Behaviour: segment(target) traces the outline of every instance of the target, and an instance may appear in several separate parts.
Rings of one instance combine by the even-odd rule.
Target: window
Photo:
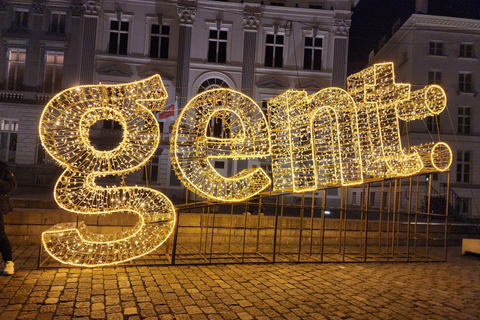
[[[473,88],[472,75],[471,73],[460,73],[459,76],[459,91],[462,92],[473,92]]]
[[[439,115],[437,115],[435,116],[428,117],[426,118],[426,122],[427,130],[430,132],[438,132],[439,129],[440,131],[440,122]]]
[[[442,72],[438,71],[429,71],[428,76],[428,84],[438,84],[438,85],[442,84]]]
[[[7,90],[22,90],[23,86],[25,66],[26,50],[24,49],[9,49],[7,53]]]
[[[356,192],[352,192],[352,205],[356,205],[357,203],[357,194]]]
[[[49,32],[59,34],[64,34],[65,32],[66,13],[62,12],[52,12],[50,21]]]
[[[383,193],[382,200],[381,208],[384,209],[386,209],[388,206],[389,201],[388,196],[388,192],[384,191]]]
[[[154,155],[148,163],[147,165],[143,166],[143,170],[142,179],[143,181],[152,182],[157,182],[158,178],[159,161],[159,157],[158,155]]]
[[[470,134],[471,118],[471,109],[468,107],[459,107],[458,110],[458,133],[461,134]]]
[[[283,65],[283,55],[284,35],[268,34],[266,36],[265,60],[265,67],[276,67],[281,68]]]
[[[473,56],[473,44],[469,43],[461,43],[460,46],[459,56],[462,57],[472,58]]]
[[[323,6],[318,4],[309,4],[309,8],[312,9],[323,9]]]
[[[443,43],[438,41],[431,41],[429,44],[429,55],[443,55]]]
[[[28,24],[29,14],[28,9],[15,9],[14,12],[13,29],[17,30],[22,29],[28,29]]]
[[[62,87],[63,66],[64,58],[64,52],[46,52],[45,64],[44,87],[44,92],[51,93],[59,91]]]
[[[109,46],[108,52],[111,54],[127,55],[128,41],[129,21],[125,21],[111,20],[110,23]]]
[[[282,2],[276,1],[272,1],[271,0],[270,5],[275,6],[284,6],[284,3]]]
[[[372,207],[375,205],[375,192],[370,192],[370,197],[368,206],[371,208]]]
[[[470,213],[470,205],[471,199],[469,198],[458,198],[457,202],[456,203],[456,208],[459,213],[466,214]]]
[[[168,59],[169,48],[169,44],[170,26],[155,24],[151,24],[150,51],[150,57],[155,58]]]
[[[208,62],[226,63],[227,43],[227,31],[223,30],[213,30],[211,29],[209,33],[208,59]]]
[[[457,182],[464,182],[466,183],[470,181],[470,160],[471,162],[470,155],[470,151],[457,151],[457,159],[456,178]]]
[[[17,142],[18,120],[14,119],[2,119],[0,122],[0,160],[5,161],[14,162],[15,158]]]
[[[305,37],[304,58],[304,69],[309,70],[322,70],[322,48],[323,38],[311,37]]]

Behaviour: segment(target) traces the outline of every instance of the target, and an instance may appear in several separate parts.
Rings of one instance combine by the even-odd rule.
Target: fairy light
[[[243,170],[231,177],[224,177],[215,169],[211,162],[215,159],[236,159],[263,158],[269,156],[271,151],[270,140],[270,131],[264,114],[259,106],[247,96],[239,92],[224,88],[217,88],[200,93],[186,105],[178,117],[173,127],[170,153],[172,165],[178,177],[185,187],[210,199],[229,202],[242,201],[257,194],[270,185],[271,180],[261,168],[251,168]],[[222,135],[215,138],[212,134],[214,123],[222,126]]]
[[[174,124],[171,137],[170,156],[173,169],[186,188],[208,199],[227,202],[243,201],[261,192],[272,182],[262,168],[248,168],[230,177],[223,177],[211,163],[218,159],[231,159],[236,160],[271,157],[272,163],[273,190],[279,192],[302,192],[315,190],[324,186],[345,186],[389,178],[449,170],[452,160],[451,148],[444,142],[432,142],[403,148],[400,138],[399,121],[412,121],[440,114],[446,106],[446,95],[442,88],[434,85],[412,92],[409,84],[398,84],[394,82],[393,62],[374,65],[348,78],[347,91],[337,88],[327,88],[309,96],[305,91],[289,90],[267,101],[269,122],[260,107],[246,95],[230,89],[220,88],[205,91],[194,97],[183,109]],[[145,187],[102,187],[95,184],[96,177],[108,175],[124,175],[137,170],[150,159],[159,144],[159,128],[152,111],[163,109],[167,96],[159,74],[145,80],[121,85],[81,86],[66,90],[55,96],[46,106],[40,121],[40,137],[45,150],[66,169],[55,185],[54,197],[61,208],[80,214],[94,214],[129,213],[138,215],[138,222],[133,228],[113,234],[91,233],[83,222],[57,224],[42,234],[42,245],[52,257],[64,263],[89,267],[116,264],[137,258],[158,248],[172,233],[176,218],[175,210],[169,199],[162,193]],[[99,120],[117,120],[124,129],[123,141],[114,150],[98,151],[89,142],[89,128]]]
[[[322,186],[342,186],[360,184],[366,180],[370,181],[394,177],[408,176],[413,174],[448,170],[452,160],[451,150],[447,144],[440,142],[402,148],[398,120],[411,121],[442,113],[446,105],[446,95],[441,87],[434,85],[412,92],[410,84],[397,84],[394,80],[393,62],[375,65],[349,77],[347,91],[337,88],[327,88],[309,96],[305,91],[289,90],[268,101],[268,110],[271,129],[273,186],[275,191],[292,192],[302,192],[315,190]]]
[[[54,188],[54,198],[61,208],[78,214],[91,215],[106,215],[114,213],[135,214],[138,218],[136,225],[128,230],[110,234],[92,233],[83,222],[57,224],[42,234],[42,245],[53,258],[63,263],[79,266],[94,267],[116,264],[131,260],[147,254],[158,248],[172,233],[176,217],[175,210],[170,200],[163,194],[151,188],[123,186],[104,187],[96,185],[95,178],[108,175],[124,175],[137,170],[147,162],[154,153],[158,145],[160,137],[158,124],[152,111],[162,110],[168,95],[158,74],[142,81],[118,85],[99,85],[81,86],[65,90],[54,97],[46,106],[41,117],[39,129],[41,141],[46,151],[65,168]],[[120,123],[123,129],[123,139],[115,149],[107,151],[101,151],[94,148],[89,140],[89,130],[92,125],[101,120],[114,120]]]
[[[407,176],[419,173],[448,170],[452,160],[452,153],[447,144],[428,144],[403,148],[400,137],[399,120],[411,121],[437,115],[443,111],[446,106],[446,95],[441,87],[434,85],[412,92],[410,84],[394,83],[394,63],[379,63],[347,78],[347,90],[354,100],[357,107],[358,128],[360,135],[360,142],[362,155],[363,171],[367,178],[377,180],[386,178]]]

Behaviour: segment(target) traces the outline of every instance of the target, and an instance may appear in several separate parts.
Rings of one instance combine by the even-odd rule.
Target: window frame
[[[30,18],[30,11],[28,8],[24,8],[16,7],[18,8],[14,8],[12,24],[12,29],[17,30],[28,30]],[[17,21],[17,13],[22,13],[20,14],[21,16],[20,21]]]
[[[107,54],[116,55],[120,55],[122,56],[130,54],[131,42],[131,34],[133,23],[133,16],[124,14],[121,15],[120,21],[118,19],[116,14],[112,13],[107,13],[105,16],[105,29],[107,33],[105,44],[105,50]],[[111,41],[111,35],[112,31],[117,33],[117,48],[116,53],[110,53]],[[120,34],[127,34],[126,49],[124,54],[119,53],[120,45]],[[111,21],[119,21],[118,30],[111,30]],[[121,28],[121,22],[128,22],[128,31],[124,31],[120,30]]]
[[[7,162],[15,162],[16,152],[18,140],[18,135],[19,119],[9,118],[0,118],[0,160]],[[3,138],[6,134],[7,140],[5,146],[4,144],[5,149],[2,148],[3,142]],[[14,143],[12,151],[12,141],[15,140],[15,145]],[[9,122],[7,128],[5,122]],[[13,123],[13,129],[11,126]]]
[[[304,47],[303,45],[304,52],[303,50],[304,56],[303,54],[304,59],[303,64],[303,70],[318,71],[319,71],[323,70],[324,66],[323,67],[324,58],[323,60],[324,51],[325,37],[322,35],[316,35],[314,38],[313,34],[308,34],[303,37],[304,42],[303,40]],[[316,50],[320,51],[320,67],[319,69],[315,68],[315,52]],[[310,68],[306,68],[306,60],[307,52],[306,52],[308,49],[313,51],[310,54]],[[311,46],[307,46],[306,42],[307,38],[311,38],[312,42]],[[316,42],[317,38],[321,40],[321,45],[320,47],[316,47]]]
[[[434,40],[429,42],[429,49],[428,54],[432,56],[445,56],[445,51],[444,42],[442,41]]]
[[[229,34],[229,28],[227,28],[222,25],[218,30],[216,26],[208,28],[208,40],[207,53],[207,57],[206,61],[210,63],[228,63],[228,59],[227,56],[229,44],[228,42]],[[211,61],[210,56],[211,58],[211,52],[210,52],[212,43],[216,44],[215,45],[215,61]],[[225,61],[220,61],[220,48],[222,43],[225,43],[224,51],[224,57]],[[222,32],[226,32],[226,39],[221,39]],[[212,31],[216,32],[216,38],[212,38],[211,35]]]
[[[67,12],[63,11],[54,10],[50,12],[50,18],[48,28],[48,32],[52,34],[66,34]],[[57,24],[58,31],[53,31],[52,29],[54,17],[54,15],[58,15],[59,16],[58,20],[56,24]],[[61,16],[65,17],[64,18],[63,25],[63,30],[61,30],[62,26],[61,21]]]
[[[44,56],[44,70],[43,85],[42,85],[44,93],[54,93],[60,91],[63,87],[62,83],[63,79],[63,69],[65,61],[65,52],[61,51],[47,50]],[[52,76],[53,78],[51,82],[51,90],[47,90],[47,66],[53,66],[53,71]],[[61,65],[61,79],[59,85],[56,80],[57,67]],[[48,62],[48,55],[53,54],[55,60],[52,64]],[[57,63],[57,57],[62,54],[63,58],[62,63]],[[57,89],[57,85],[59,86]]]
[[[264,59],[263,63],[264,67],[271,68],[283,68],[284,66],[285,43],[286,36],[284,32],[279,29],[276,35],[272,27],[272,30],[268,30],[265,32],[264,45]],[[267,47],[273,47],[271,60],[272,64],[271,66],[267,65]],[[281,65],[277,67],[277,48],[281,48]],[[273,43],[267,43],[268,37],[273,35]],[[282,37],[282,43],[277,43],[278,37]]]
[[[464,58],[474,58],[474,44],[469,42],[462,42],[461,44],[460,42],[459,53],[459,57]],[[470,48],[470,50],[467,49]],[[462,47],[463,45],[463,49]]]
[[[460,92],[467,93],[471,93],[474,91],[473,84],[473,73],[471,72],[459,72],[459,78],[458,87]]]
[[[438,70],[429,70],[428,73],[428,79],[427,83],[430,85],[434,84],[438,85],[442,85],[443,81],[443,76],[442,71]],[[439,78],[438,80],[438,76],[439,74]]]
[[[472,118],[471,113],[472,111],[470,107],[459,106],[457,112],[457,133],[460,134],[472,134],[471,130],[472,128],[471,122]]]
[[[26,58],[27,52],[26,48],[12,47],[8,47],[6,51],[6,77],[5,81],[6,85],[6,89],[9,91],[22,91],[24,87]],[[15,60],[11,59],[11,53],[15,50],[18,59],[21,55],[23,53],[24,60],[17,59]],[[23,74],[22,72],[20,83],[18,81],[19,72],[18,74],[19,65],[23,65]],[[15,69],[13,72],[13,85],[11,84],[10,75],[12,65]]]
[[[457,150],[456,167],[456,182],[463,183],[471,183],[472,170],[471,162],[472,164],[472,152],[468,150]],[[468,153],[468,161],[464,161],[466,153]],[[461,157],[459,156],[461,153]]]

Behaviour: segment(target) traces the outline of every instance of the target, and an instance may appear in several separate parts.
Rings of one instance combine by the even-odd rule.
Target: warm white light
[[[107,175],[125,175],[142,167],[155,152],[159,142],[159,127],[152,111],[163,109],[167,95],[160,77],[156,75],[146,80],[119,85],[107,85],[85,86],[68,89],[55,96],[46,106],[40,120],[40,137],[45,150],[66,169],[55,185],[54,197],[59,206],[66,210],[80,214],[101,215],[116,213],[130,213],[138,216],[138,222],[133,228],[113,234],[99,234],[90,232],[84,222],[57,224],[42,234],[42,242],[45,249],[51,256],[61,262],[74,265],[91,267],[121,263],[145,255],[159,247],[172,233],[176,217],[173,205],[165,195],[150,188],[121,186],[115,187],[103,187],[96,185],[95,178]],[[95,123],[102,120],[114,120],[120,123],[123,128],[123,140],[115,149],[108,151],[97,151],[89,141],[89,129]]]

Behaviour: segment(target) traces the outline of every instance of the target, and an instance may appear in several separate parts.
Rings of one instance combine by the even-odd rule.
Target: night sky
[[[373,49],[377,49],[379,40],[386,34],[388,40],[391,36],[391,29],[393,24],[401,17],[402,25],[415,10],[415,0],[360,0],[359,4],[354,8],[354,12],[352,16],[352,23],[350,31],[348,75],[363,70],[368,61],[368,55]],[[429,0],[428,10],[427,14],[438,15],[446,15],[450,16],[474,19],[480,19],[480,0]]]

